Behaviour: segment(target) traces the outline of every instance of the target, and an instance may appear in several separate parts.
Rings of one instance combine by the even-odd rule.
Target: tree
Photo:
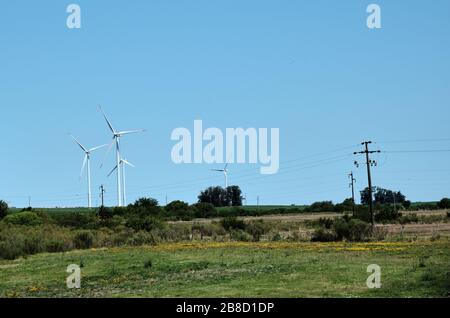
[[[136,200],[134,204],[132,205],[135,207],[141,207],[146,208],[157,207],[159,204],[157,200],[152,198],[141,198],[137,200]]]
[[[228,200],[227,191],[221,187],[210,187],[203,191],[202,191],[198,197],[199,201],[197,202],[202,203],[209,203],[213,205],[215,207],[219,207],[228,206]]]
[[[152,198],[141,198],[134,202],[134,204],[130,204],[127,208],[127,212],[129,213],[143,215],[159,215],[161,214],[161,210],[160,208],[157,200]]]
[[[242,192],[239,186],[230,186],[226,189],[218,186],[216,187],[210,187],[200,193],[198,197],[200,203],[210,203],[215,207],[238,206],[242,206],[243,197],[242,196]]]
[[[227,194],[228,204],[232,206],[242,206],[243,196],[242,197],[242,192],[239,186],[229,186],[227,189]]]
[[[444,198],[438,203],[438,207],[441,209],[450,209],[450,199],[448,198]]]
[[[406,198],[400,191],[396,192],[390,190],[377,187],[372,187],[372,192],[374,196],[373,201],[379,204],[405,204]],[[361,193],[361,203],[365,205],[369,204],[370,200],[370,194],[368,186]]]
[[[8,213],[8,208],[9,208],[7,203],[4,201],[0,200],[0,220],[4,218]]]

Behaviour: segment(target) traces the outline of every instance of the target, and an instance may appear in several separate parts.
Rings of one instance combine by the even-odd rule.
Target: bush
[[[253,241],[260,241],[261,236],[269,232],[270,230],[270,225],[269,225],[262,220],[256,220],[258,221],[253,221],[246,224],[245,225],[245,231],[251,235],[252,235],[253,239]]]
[[[348,221],[343,219],[339,219],[334,222],[333,229],[335,233],[337,240],[341,240],[345,239],[349,241],[355,241],[355,242],[368,240],[370,238],[372,229],[371,225],[367,223],[357,219],[352,219]]]
[[[399,219],[402,215],[402,214],[395,210],[390,207],[388,207],[376,213],[375,214],[375,220],[378,222],[394,221]]]
[[[331,229],[333,225],[334,222],[333,219],[325,218],[319,218],[318,222],[319,226],[323,227],[327,229]]]
[[[230,238],[233,240],[238,241],[249,242],[253,240],[253,238],[251,235],[244,231],[240,229],[236,229],[238,230],[231,230],[230,233]]]
[[[444,198],[438,203],[438,207],[441,209],[450,209],[450,199],[448,198]]]
[[[333,212],[335,207],[332,201],[323,201],[321,202],[316,202],[311,205],[308,209],[308,211],[313,212]]]
[[[13,260],[23,255],[24,255],[22,241],[15,240],[15,241],[11,240],[8,240],[4,241],[0,241],[0,259]]]
[[[64,213],[62,214],[51,215],[51,218],[55,221],[57,225],[64,227],[70,227],[80,229],[94,229],[98,228],[99,224],[99,220],[95,213]]]
[[[9,208],[7,203],[4,201],[0,200],[0,220],[1,220],[7,216],[8,212],[8,208]]]
[[[312,242],[331,242],[336,241],[336,237],[333,231],[328,230],[323,228],[318,228],[320,229],[316,229],[313,233],[311,239]]]
[[[45,243],[45,251],[49,252],[50,253],[55,253],[64,252],[70,250],[70,245],[65,242],[55,239],[53,239]]]
[[[200,218],[210,218],[217,217],[218,215],[216,208],[211,204],[209,203],[199,203],[192,205],[195,217]]]
[[[4,218],[4,222],[7,223],[17,225],[35,226],[43,223],[42,219],[35,213],[33,212],[21,212],[19,213],[11,214],[7,216]]]
[[[130,216],[127,221],[126,226],[130,227],[136,231],[150,231],[159,229],[163,229],[165,228],[165,224],[163,221],[156,217],[152,216],[145,216],[133,215],[135,216]]]
[[[111,212],[107,207],[103,206],[102,205],[99,209],[97,214],[100,219],[105,220],[110,219],[112,217],[112,213]]]
[[[233,230],[243,230],[245,229],[245,225],[244,221],[240,220],[235,217],[227,217],[221,220],[221,224],[224,229],[228,231]]]
[[[94,243],[94,236],[91,231],[83,230],[76,233],[74,239],[74,244],[76,249],[88,249],[92,247]]]
[[[398,221],[399,221],[400,224],[417,223],[419,222],[419,218],[418,218],[417,214],[413,213],[413,214],[401,216]]]

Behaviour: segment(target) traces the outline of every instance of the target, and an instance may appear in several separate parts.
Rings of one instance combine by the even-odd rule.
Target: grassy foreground
[[[450,240],[437,241],[380,243],[301,243],[279,242],[255,243],[233,242],[171,243],[153,246],[75,251],[58,254],[40,254],[11,261],[0,261],[0,297],[7,297],[450,297]],[[65,281],[68,275],[66,269],[69,264],[82,264],[82,288],[78,290],[68,290]],[[366,270],[369,264],[378,264],[382,270],[382,288],[369,290],[365,285],[369,274]]]

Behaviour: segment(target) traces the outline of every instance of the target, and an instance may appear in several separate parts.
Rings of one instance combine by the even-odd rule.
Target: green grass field
[[[279,242],[253,243],[236,242],[170,243],[153,246],[76,251],[59,254],[40,254],[11,261],[0,261],[0,297],[7,297],[448,297],[450,293],[450,240],[435,241],[384,243],[301,243]],[[68,290],[65,281],[67,276],[66,269],[69,264],[82,264],[82,288],[78,290]],[[382,289],[368,289],[365,284],[369,275],[366,270],[369,264],[378,264],[382,270]]]

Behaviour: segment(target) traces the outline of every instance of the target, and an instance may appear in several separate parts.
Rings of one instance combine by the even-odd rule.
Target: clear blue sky
[[[33,206],[85,206],[86,184],[78,179],[83,155],[66,134],[70,131],[89,147],[109,142],[110,135],[97,107],[100,102],[118,129],[147,128],[147,133],[123,138],[124,156],[138,167],[127,170],[129,201],[141,196],[152,196],[164,203],[165,197],[194,202],[199,191],[209,185],[223,185],[223,177],[208,170],[221,166],[197,165],[174,165],[170,158],[172,130],[177,127],[192,128],[194,119],[202,119],[206,127],[277,127],[281,134],[281,169],[276,176],[260,176],[256,165],[230,165],[230,183],[240,185],[250,204],[255,204],[257,195],[261,196],[261,204],[302,204],[325,199],[341,201],[350,195],[347,174],[354,169],[359,190],[366,186],[366,173],[362,165],[358,170],[353,164],[354,156],[342,157],[361,147],[348,148],[368,139],[378,142],[373,149],[392,150],[450,149],[450,2],[445,0],[426,1],[336,1],[199,0],[103,1],[20,1],[2,2],[0,10],[0,197],[14,206],[25,206],[30,194]],[[412,200],[437,200],[450,194],[450,152],[437,153],[384,153],[373,157],[380,163],[373,171],[374,185],[400,190]],[[93,177],[94,203],[98,202],[98,187],[102,182],[106,187],[108,204],[115,204],[115,179],[105,176],[114,165],[111,153],[103,169],[98,169],[104,153],[103,149],[93,157]],[[66,26],[66,6],[72,2],[80,5],[82,10],[82,29],[69,31]],[[374,2],[382,7],[382,30],[369,30],[366,26],[366,6]],[[425,143],[413,140],[434,139]]]

